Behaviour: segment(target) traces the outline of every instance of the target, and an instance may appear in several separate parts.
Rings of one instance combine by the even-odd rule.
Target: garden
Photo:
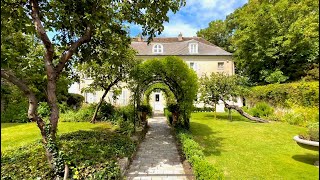
[[[318,2],[311,0],[292,1],[282,0],[272,2],[262,1],[250,1],[230,14],[223,20],[213,20],[207,28],[198,31],[197,35],[233,54],[233,58],[236,68],[236,74],[218,73],[205,74],[200,77],[179,57],[171,56],[143,61],[136,57],[136,51],[130,47],[131,39],[126,22],[141,26],[142,34],[148,43],[155,37],[164,31],[164,23],[169,21],[169,13],[175,13],[187,3],[183,0],[139,1],[119,1],[110,3],[106,1],[15,1],[7,0],[1,4],[1,179],[124,179],[123,160],[130,162],[147,130],[147,118],[152,116],[152,109],[149,103],[151,93],[156,90],[164,92],[167,106],[164,110],[165,115],[176,136],[177,143],[183,157],[190,163],[195,178],[200,180],[217,179],[319,179],[318,165],[319,161],[319,17]],[[83,95],[68,93],[68,87],[86,77],[90,77],[91,84],[82,88],[82,93],[92,93],[102,91],[102,96],[97,103],[85,104]],[[114,101],[124,87],[134,93],[128,106],[115,106],[105,101],[107,94],[112,91]],[[242,108],[233,104],[237,96],[244,100]],[[224,113],[216,112],[218,102],[226,107]],[[205,107],[194,107],[195,99],[204,103]]]

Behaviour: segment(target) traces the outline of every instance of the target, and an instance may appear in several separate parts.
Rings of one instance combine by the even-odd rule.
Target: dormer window
[[[189,52],[190,54],[194,54],[198,53],[198,44],[196,43],[190,43],[189,46]]]
[[[163,45],[159,44],[155,44],[153,47],[153,53],[163,53]]]

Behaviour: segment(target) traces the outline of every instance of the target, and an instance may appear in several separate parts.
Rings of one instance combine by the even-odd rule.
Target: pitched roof
[[[231,56],[232,54],[213,44],[200,37],[182,37],[182,40],[179,41],[178,37],[168,37],[162,38],[162,37],[153,38],[153,39],[148,46],[147,41],[139,41],[138,38],[132,38],[132,40],[131,47],[138,51],[138,55],[210,55],[217,56],[222,55]],[[198,53],[194,54],[189,53],[189,43],[198,43]],[[154,44],[162,44],[163,46],[163,53],[153,53],[152,50]]]

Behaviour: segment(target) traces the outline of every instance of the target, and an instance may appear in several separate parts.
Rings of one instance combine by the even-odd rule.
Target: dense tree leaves
[[[261,71],[265,70],[273,73],[277,68],[284,73],[284,75],[289,77],[289,80],[297,80],[306,75],[314,66],[313,64],[319,64],[319,14],[318,1],[310,0],[299,0],[295,1],[287,0],[277,0],[273,1],[261,0],[250,0],[249,2],[229,15],[224,22],[225,32],[223,33],[222,28],[218,28],[213,24],[218,24],[219,21],[213,21],[211,26],[206,29],[200,31],[199,33],[209,40],[214,39],[218,41],[216,34],[226,34],[232,31],[231,44],[234,48],[234,56],[238,73],[249,76],[252,82],[263,82],[264,84]]]

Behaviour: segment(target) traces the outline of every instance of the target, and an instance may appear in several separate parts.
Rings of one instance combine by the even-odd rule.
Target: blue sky
[[[183,36],[187,36],[189,37],[196,36],[196,32],[201,29],[208,27],[208,23],[214,20],[222,19],[224,20],[226,16],[231,13],[236,9],[244,5],[249,0],[186,0],[186,6],[182,7],[175,15],[171,12],[168,13],[169,17],[169,23],[164,23],[164,30],[160,36],[167,37],[176,37],[181,32]],[[130,25],[130,36],[134,37],[141,33],[141,27],[136,25]]]

